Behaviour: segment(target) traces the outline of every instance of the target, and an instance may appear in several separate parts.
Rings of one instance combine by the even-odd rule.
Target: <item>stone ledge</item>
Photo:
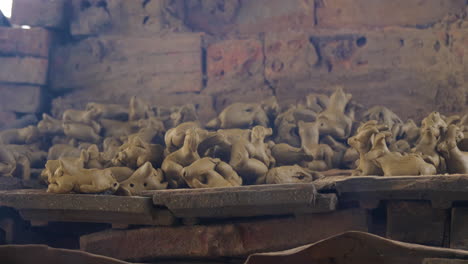
[[[15,208],[27,220],[35,222],[86,222],[137,225],[171,225],[174,221],[172,214],[166,210],[160,210],[153,207],[150,198],[140,197],[127,197],[108,195],[95,195],[67,194],[59,195],[46,193],[45,190],[13,190],[9,191],[0,191],[0,206]]]
[[[318,194],[314,184],[284,184],[279,185],[270,185],[248,186],[208,189],[194,189],[151,191],[145,193],[146,196],[152,196],[154,204],[158,206],[166,206],[176,217],[187,218],[195,217],[198,218],[218,218],[241,217],[266,216],[317,213],[330,212],[336,210],[337,199],[335,194]]]

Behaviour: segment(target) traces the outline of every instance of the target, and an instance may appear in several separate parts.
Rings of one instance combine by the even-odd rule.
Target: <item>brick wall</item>
[[[203,120],[208,120],[225,106],[235,101],[256,101],[275,94],[283,104],[293,103],[312,92],[330,92],[330,88],[337,84],[344,85],[359,103],[368,106],[379,104],[389,107],[404,118],[419,118],[431,110],[453,113],[467,110],[468,84],[468,3],[464,0],[406,0],[402,1],[376,0],[347,1],[343,0],[209,0],[205,1],[185,0],[138,0],[133,1],[117,0],[16,0],[12,19],[14,23],[54,29],[64,36],[65,41],[52,51],[49,90],[58,97],[52,104],[54,114],[68,107],[82,107],[88,100],[126,103],[130,95],[138,95],[155,104],[166,105],[192,103],[196,105]],[[10,64],[22,70],[35,64],[35,70],[42,64],[40,58],[27,58],[32,61],[25,66],[24,59],[9,58]],[[25,85],[42,86],[38,75],[31,74]],[[1,72],[1,78],[17,82],[16,77]],[[40,12],[23,6],[32,2]]]

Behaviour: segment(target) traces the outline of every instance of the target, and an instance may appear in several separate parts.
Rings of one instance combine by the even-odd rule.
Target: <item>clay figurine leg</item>
[[[64,183],[61,181],[57,181],[57,183],[50,183],[48,186],[47,192],[49,193],[64,194],[69,193],[73,191],[73,184],[69,183]]]
[[[268,171],[268,167],[263,163],[258,160],[254,159],[248,159],[243,165],[238,171],[238,172],[243,178],[243,179],[246,184],[254,184],[257,180],[259,178],[265,176]]]
[[[222,175],[222,177],[226,180],[233,186],[241,186],[242,184],[242,179],[232,167],[228,164],[224,162],[219,162],[221,163],[218,163],[215,169],[218,173]]]

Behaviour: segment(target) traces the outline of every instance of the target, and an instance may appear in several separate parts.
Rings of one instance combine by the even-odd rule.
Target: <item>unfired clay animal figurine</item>
[[[352,176],[382,176],[383,172],[381,168],[374,163],[374,162],[367,159],[366,154],[371,150],[372,144],[372,137],[381,131],[389,129],[386,125],[378,125],[378,121],[372,120],[361,125],[358,129],[356,135],[348,139],[348,144],[355,149],[356,149],[359,154],[358,167],[353,171]]]
[[[330,101],[329,97],[323,94],[308,94],[306,98],[306,107],[317,113],[324,111],[328,106]]]
[[[349,116],[346,112],[347,106],[350,101],[352,97],[351,94],[345,94],[342,87],[338,87],[336,91],[331,95],[329,103],[327,108],[323,112],[319,113],[317,117],[317,121],[319,124],[319,129],[320,135],[329,135],[337,139],[341,139],[343,140],[349,137],[352,131],[353,118]]]
[[[269,170],[266,177],[266,184],[281,184],[302,183],[309,183],[317,179],[324,177],[322,174],[303,168],[297,165],[289,166],[276,167]]]
[[[421,132],[422,132],[428,129],[432,129],[433,135],[437,138],[439,138],[442,132],[445,132],[447,128],[447,125],[440,114],[441,113],[435,112],[430,113],[426,118],[424,118],[421,124]]]
[[[293,106],[283,113],[278,115],[275,121],[275,126],[277,133],[276,140],[277,142],[286,143],[292,146],[296,147],[300,147],[300,138],[298,132],[298,121],[311,122],[316,121],[316,113],[308,109],[301,107]]]
[[[249,140],[241,139],[236,142],[232,145],[231,158],[229,163],[242,178],[245,184],[252,184],[256,183],[259,184],[264,183],[266,174],[270,165],[274,160],[268,152],[267,149],[267,145],[264,143],[265,137],[272,135],[272,129],[259,126],[255,126],[252,130]]]
[[[42,168],[44,165],[47,159],[47,152],[40,150],[37,146],[33,145],[5,145],[4,147],[9,150],[13,152],[16,156],[23,156],[28,159],[30,164],[32,168]]]
[[[65,168],[62,161],[59,161],[60,165],[54,173],[53,176],[48,179],[49,183],[47,192],[52,193],[63,194],[72,192],[81,193],[115,193],[119,187],[119,183],[114,178],[110,170],[84,169],[79,170],[79,173],[69,173]]]
[[[218,159],[211,158],[205,157],[194,162],[190,165],[182,169],[182,176],[185,181],[189,187],[194,188],[207,188],[230,187],[242,186],[242,179],[233,169],[230,165]]]
[[[108,167],[110,168],[106,168],[106,169],[111,171],[115,179],[120,183],[128,179],[133,175],[134,172],[135,171],[127,167]]]
[[[85,124],[77,123],[64,123],[63,126],[65,135],[69,137],[74,138],[81,141],[93,143],[97,143],[102,139],[99,135],[99,131],[96,126],[90,126]]]
[[[45,113],[43,113],[42,120],[38,123],[37,127],[39,130],[39,132],[45,135],[63,135],[63,133],[62,120],[59,120],[52,117]]]
[[[164,138],[165,127],[162,121],[154,117],[149,117],[151,118],[139,120],[138,123],[139,131],[129,136],[130,137],[128,138],[137,136],[143,141],[149,143],[155,143],[153,142],[157,140],[157,136],[158,137]]]
[[[389,132],[381,132],[375,135],[374,144],[371,150],[365,155],[367,160],[373,161],[377,166],[381,168],[384,173],[384,176],[401,176],[436,175],[436,169],[434,165],[425,162],[421,156],[416,154],[409,154],[405,155],[395,152],[390,152],[388,148],[385,140],[388,136],[390,139],[393,135]]]
[[[166,151],[166,155],[175,151],[181,147],[183,146],[185,137],[187,131],[191,129],[195,129],[200,128],[200,124],[197,122],[187,122],[181,124],[174,128],[169,129],[166,133],[164,138],[165,138]]]
[[[0,134],[0,143],[7,144],[31,144],[39,140],[40,138],[40,133],[37,127],[33,126],[27,126],[27,127],[19,129],[14,129],[1,131]]]
[[[461,128],[453,124],[448,127],[446,134],[443,139],[438,146],[438,149],[442,154],[445,158],[447,163],[447,172],[453,174],[457,173],[464,174],[468,174],[468,152],[463,152],[458,148],[457,143],[464,139],[464,134]]]
[[[133,173],[131,177],[124,181],[120,183],[120,187],[119,189],[123,194],[127,196],[138,195],[143,191],[150,190],[158,190],[167,189],[168,183],[164,182],[164,177],[163,173],[161,169],[154,169],[150,162],[147,162],[139,168]]]
[[[137,132],[139,129],[138,122],[131,122],[114,120],[106,119],[100,119],[99,121],[102,127],[104,137],[114,137],[116,138],[127,137],[132,134]]]
[[[71,109],[64,111],[62,118],[63,123],[79,123],[88,125],[92,125],[92,123],[97,117],[95,113],[90,111],[83,111]]]
[[[383,124],[388,126],[391,130],[396,124],[401,124],[403,123],[401,119],[393,112],[387,108],[383,106],[374,106],[368,110],[363,114],[363,118],[365,121],[376,120],[379,124]]]
[[[127,166],[133,169],[136,169],[140,167],[145,163],[149,161],[157,167],[161,164],[163,157],[164,148],[160,145],[156,144],[150,144],[142,141],[139,137],[132,138],[132,140],[121,146],[120,151],[112,161],[115,166]]]
[[[269,120],[267,115],[261,104],[251,103],[234,103],[225,108],[219,115],[217,118],[209,122],[207,125],[208,128],[216,129],[217,128],[227,129],[232,128],[250,128],[257,125],[267,127],[269,126]]]
[[[4,145],[0,144],[0,176],[7,177],[12,177],[16,169],[16,160],[14,155],[11,150],[5,149]]]
[[[75,147],[71,146],[67,144],[54,144],[53,146],[49,148],[47,159],[50,160],[57,160],[61,158],[67,158],[65,157],[74,158],[79,158],[81,153],[81,150]]]
[[[90,112],[92,116],[94,116],[98,118],[110,119],[119,120],[128,120],[129,112],[127,108],[125,106],[117,104],[106,104],[92,103],[88,103],[86,107],[86,111]]]
[[[312,170],[323,171],[332,168],[333,164],[333,158],[335,153],[329,145],[323,144],[319,144],[319,129],[321,123],[315,122],[307,122],[299,121],[298,124],[299,130],[299,134],[301,138],[301,146],[307,154],[309,154],[313,157],[313,161],[309,162],[304,162],[302,165]]]
[[[434,165],[437,169],[438,173],[444,173],[446,169],[445,159],[437,152],[437,145],[439,140],[439,136],[441,132],[439,127],[435,127],[426,125],[426,119],[424,119],[423,122],[420,139],[416,147],[411,150],[411,152],[419,154],[427,161]]]
[[[129,113],[128,120],[131,121],[137,121],[141,119],[145,119],[151,116],[152,116],[152,111],[150,107],[144,102],[140,99],[135,96],[134,96],[130,98],[129,109]]]
[[[275,144],[271,149],[271,153],[273,157],[276,161],[276,165],[281,166],[292,165],[297,164],[301,164],[305,162],[310,162],[313,160],[313,156],[309,153],[308,153],[302,148],[296,148],[291,146],[287,144],[281,143],[283,144]]]
[[[184,139],[184,143],[182,147],[176,151],[168,155],[164,160],[161,167],[171,188],[179,188],[187,185],[183,179],[182,170],[183,168],[188,166],[200,158],[198,153],[199,137],[195,129],[191,129],[187,130]]]

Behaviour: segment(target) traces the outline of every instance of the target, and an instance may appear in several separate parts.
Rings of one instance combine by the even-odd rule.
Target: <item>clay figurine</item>
[[[53,146],[49,148],[47,159],[50,160],[56,160],[67,157],[72,158],[79,158],[81,153],[81,150],[75,147],[71,146],[67,144],[54,144]]]
[[[272,130],[261,126],[255,126],[252,130],[249,140],[241,139],[234,143],[232,146],[231,158],[229,163],[242,178],[245,184],[253,184],[255,183],[260,184],[264,183],[266,174],[270,165],[274,160],[268,152],[266,144],[264,143],[265,137],[272,135]]]
[[[115,179],[120,183],[128,179],[133,175],[134,172],[135,171],[127,167],[108,167],[110,168],[106,168],[106,169],[111,171]]]
[[[149,105],[148,105],[140,99],[135,96],[133,96],[130,100],[129,107],[128,120],[131,121],[137,121],[141,119],[145,119],[151,116],[152,116],[152,111]]]
[[[415,148],[412,149],[411,152],[419,154],[427,161],[434,165],[437,169],[438,173],[444,173],[446,169],[445,161],[443,157],[441,157],[436,148],[439,140],[439,137],[441,133],[441,129],[447,129],[444,127],[434,126],[430,125],[432,121],[427,122],[427,118],[422,121],[422,125],[420,138],[418,143]]]
[[[117,104],[108,104],[92,103],[88,103],[86,107],[86,111],[90,112],[92,116],[99,118],[118,120],[128,120],[129,113],[128,109],[124,106]]]
[[[379,124],[383,124],[388,126],[391,130],[395,125],[399,124],[403,123],[401,119],[393,112],[387,108],[383,106],[374,106],[368,110],[363,114],[363,118],[365,121],[376,120]]]
[[[132,174],[130,178],[120,183],[120,187],[119,192],[121,191],[125,196],[139,195],[142,191],[151,190],[158,190],[167,189],[168,183],[164,183],[164,177],[163,173],[161,169],[154,169],[150,162],[147,162],[139,168]]]
[[[12,177],[16,169],[16,160],[14,155],[11,150],[6,149],[3,145],[0,144],[0,176],[5,177]]]
[[[121,146],[119,151],[114,159],[112,159],[112,163],[116,166],[127,166],[132,169],[136,169],[140,167],[145,163],[149,161],[154,165],[158,167],[161,163],[163,158],[163,154],[164,150],[162,146],[157,144],[151,144],[144,142],[138,137],[135,137],[130,141]]]
[[[131,122],[114,120],[106,119],[100,119],[99,121],[102,127],[104,137],[113,137],[118,138],[127,137],[132,134],[137,132],[139,129],[138,122]]]
[[[328,106],[323,112],[319,113],[317,117],[317,121],[319,124],[319,129],[320,135],[329,135],[337,139],[341,139],[343,140],[349,137],[352,131],[353,120],[351,116],[346,111],[348,104],[352,98],[351,94],[345,94],[342,87],[338,87],[336,91],[331,95]]]
[[[260,126],[269,127],[269,119],[266,113],[261,104],[251,103],[234,103],[225,108],[219,115],[217,118],[209,122],[207,125],[208,128],[215,129],[220,128],[224,129],[235,128],[250,128],[254,126]]]
[[[80,169],[78,173],[71,173],[66,170],[62,161],[59,161],[59,166],[54,173],[53,176],[48,179],[49,184],[48,187],[47,192],[52,193],[63,194],[72,192],[81,193],[115,193],[119,187],[119,183],[114,178],[110,170],[89,169]]]
[[[308,109],[302,107],[296,106],[292,106],[286,111],[278,115],[275,121],[275,127],[277,131],[276,141],[279,142],[288,144],[295,147],[300,147],[300,138],[298,134],[298,127],[297,125],[298,121],[311,122],[316,121],[316,113]]]
[[[69,110],[64,111],[62,118],[63,123],[79,123],[88,125],[92,125],[92,123],[97,117],[95,113],[90,111],[83,111],[71,109],[67,109]]]
[[[445,158],[447,163],[447,172],[453,174],[457,173],[464,174],[468,174],[468,152],[464,152],[459,149],[457,145],[460,141],[464,139],[463,129],[453,124],[448,127],[446,134],[443,139],[438,146],[438,149],[442,154]]]
[[[184,143],[182,147],[176,151],[168,155],[164,160],[161,167],[171,188],[180,188],[187,185],[186,184],[183,178],[182,171],[183,168],[188,166],[200,158],[198,153],[199,137],[195,129],[191,128],[185,132]]]
[[[47,152],[40,150],[37,146],[33,145],[5,145],[4,147],[9,150],[13,152],[16,156],[23,156],[28,159],[30,164],[32,168],[42,168],[44,165],[47,159]]]
[[[99,130],[97,126],[90,126],[85,124],[77,123],[64,123],[63,126],[65,135],[72,138],[86,142],[97,143],[102,139],[99,135]]]
[[[230,187],[242,186],[242,179],[233,169],[230,165],[218,159],[206,157],[198,160],[194,162],[190,165],[182,169],[182,176],[185,181],[189,187],[194,188],[207,188]]]
[[[37,127],[33,126],[26,126],[28,127],[18,129],[14,129],[6,130],[0,132],[0,143],[7,144],[30,144],[34,143],[40,139],[40,133]]]
[[[62,120],[59,120],[52,117],[45,113],[43,113],[42,120],[38,123],[37,128],[39,129],[40,133],[47,135],[63,135],[63,133]]]
[[[266,178],[266,184],[281,184],[302,183],[309,183],[320,178],[324,177],[322,174],[303,168],[297,165],[289,166],[276,167],[268,171]]]
[[[186,122],[181,124],[174,128],[169,129],[164,136],[166,148],[166,155],[175,151],[182,147],[184,143],[185,136],[187,131],[191,129],[200,128],[200,126],[198,122]]]
[[[324,111],[328,106],[330,101],[329,97],[323,94],[308,94],[306,98],[306,107],[317,113]]]
[[[301,146],[307,154],[309,154],[313,157],[313,161],[309,162],[304,162],[302,165],[312,170],[321,171],[327,170],[333,168],[333,159],[335,153],[331,147],[325,144],[319,144],[319,128],[321,123],[317,122],[307,122],[299,121],[298,124],[299,129],[299,133],[301,140]]]
[[[192,122],[198,120],[198,118],[195,107],[193,104],[187,104],[189,105],[185,105],[178,107],[171,107],[170,109],[170,113],[169,117],[166,121],[165,119],[164,125],[167,127],[174,127],[186,122]]]
[[[149,117],[151,118],[139,120],[138,123],[139,130],[135,133],[129,136],[129,137],[133,137],[137,136],[145,142],[150,143],[154,143],[159,137],[163,138],[164,137],[165,127],[162,121],[154,117]]]
[[[276,165],[281,166],[290,165],[301,164],[305,162],[310,162],[313,160],[313,156],[309,153],[307,153],[304,149],[300,148],[296,148],[291,146],[287,144],[281,143],[283,144],[275,144],[271,149],[271,153],[273,157],[276,161]]]
[[[371,150],[372,144],[372,137],[381,131],[387,130],[389,128],[385,125],[378,125],[378,121],[372,120],[361,125],[358,129],[356,135],[348,139],[348,144],[352,147],[359,153],[359,157],[358,164],[357,168],[353,171],[352,176],[382,176],[383,172],[381,168],[374,163],[374,162],[367,159],[366,154]]]
[[[395,152],[390,152],[387,146],[385,138],[394,136],[389,132],[380,132],[375,135],[374,144],[370,151],[365,155],[367,160],[373,161],[377,166],[381,168],[385,176],[401,176],[436,175],[436,169],[434,165],[425,162],[421,156],[416,154],[409,154],[405,155]]]

